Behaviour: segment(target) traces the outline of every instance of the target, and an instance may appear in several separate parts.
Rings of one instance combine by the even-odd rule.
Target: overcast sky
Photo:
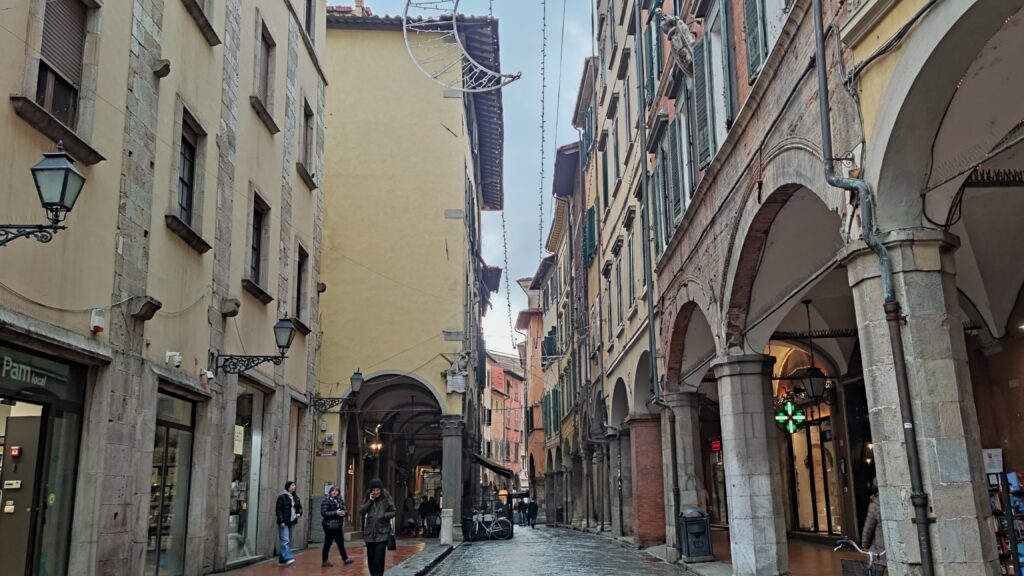
[[[503,96],[505,129],[505,212],[508,234],[508,269],[504,272],[510,275],[511,302],[513,322],[520,309],[526,308],[526,297],[514,280],[532,275],[538,265],[539,257],[540,122],[542,21],[543,0],[460,0],[460,13],[487,15],[490,3],[500,23],[501,56],[503,72],[522,72],[522,78],[505,88]],[[578,135],[572,124],[572,114],[584,61],[591,53],[591,0],[547,0],[547,64],[545,174],[543,186],[544,217],[543,234],[547,233],[552,205],[550,179],[556,146],[577,141]],[[514,352],[503,278],[501,292],[495,296],[483,323],[488,349]],[[485,260],[490,264],[504,267],[500,213],[483,213],[483,247]],[[365,0],[376,15],[403,13],[406,0]],[[329,0],[331,5],[353,5],[352,0]],[[563,6],[565,11],[564,35],[563,39]]]

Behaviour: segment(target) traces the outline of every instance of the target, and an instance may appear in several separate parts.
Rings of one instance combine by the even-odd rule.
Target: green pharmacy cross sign
[[[798,410],[792,400],[787,400],[784,405],[782,410],[776,414],[775,419],[778,423],[783,424],[788,433],[793,434],[807,419],[803,410]]]

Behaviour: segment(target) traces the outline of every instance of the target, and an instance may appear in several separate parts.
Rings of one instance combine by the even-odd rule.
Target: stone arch
[[[446,403],[444,399],[434,385],[418,374],[399,370],[382,370],[364,375],[364,379],[366,383],[385,377],[393,378],[397,381],[402,380],[412,380],[418,382],[427,391],[432,395],[441,411],[441,416],[448,415]],[[351,389],[345,396],[351,395]]]
[[[800,184],[784,184],[761,201],[747,202],[737,227],[737,234],[730,248],[730,272],[726,285],[728,297],[723,298],[725,346],[729,349],[739,348],[749,352],[760,352],[756,348],[745,344],[744,335],[748,328],[751,314],[756,316],[766,312],[774,302],[782,302],[808,278],[812,278],[835,261],[836,256],[845,244],[840,205],[842,198],[838,191],[822,194]]]
[[[611,405],[609,413],[610,417],[608,423],[609,425],[622,429],[625,425],[625,421],[630,413],[630,400],[625,381],[621,377],[616,381],[611,398]]]
[[[632,384],[632,400],[630,414],[635,415],[646,414],[650,413],[649,401],[653,396],[653,391],[651,381],[650,360],[651,356],[649,351],[645,350],[640,356],[633,374],[634,376]]]
[[[684,391],[695,392],[710,366],[711,361],[719,350],[705,311],[694,300],[685,303],[675,316],[668,334],[667,344],[665,390],[671,392]]]
[[[864,173],[875,194],[878,228],[883,231],[928,225],[922,214],[922,192],[927,189],[932,156],[932,146],[941,128],[943,118],[964,77],[981,50],[1009,18],[1024,7],[1024,0],[1004,0],[997,2],[938,2],[916,25],[904,42],[899,59],[887,84],[870,131],[871,135],[864,164]]]

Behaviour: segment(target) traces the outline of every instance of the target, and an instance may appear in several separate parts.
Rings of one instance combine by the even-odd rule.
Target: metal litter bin
[[[680,513],[677,523],[678,545],[684,557],[691,559],[711,559],[713,556],[710,529],[710,518],[699,509],[690,507]]]
[[[564,509],[560,507],[559,507],[557,508],[556,509],[556,523],[560,524],[564,523]]]

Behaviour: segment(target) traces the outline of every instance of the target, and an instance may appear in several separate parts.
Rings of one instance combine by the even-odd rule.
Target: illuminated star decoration
[[[784,405],[782,410],[776,414],[775,419],[777,422],[784,425],[788,433],[792,434],[796,432],[800,425],[806,421],[806,416],[803,410],[796,409],[795,405],[791,400],[787,400]]]

